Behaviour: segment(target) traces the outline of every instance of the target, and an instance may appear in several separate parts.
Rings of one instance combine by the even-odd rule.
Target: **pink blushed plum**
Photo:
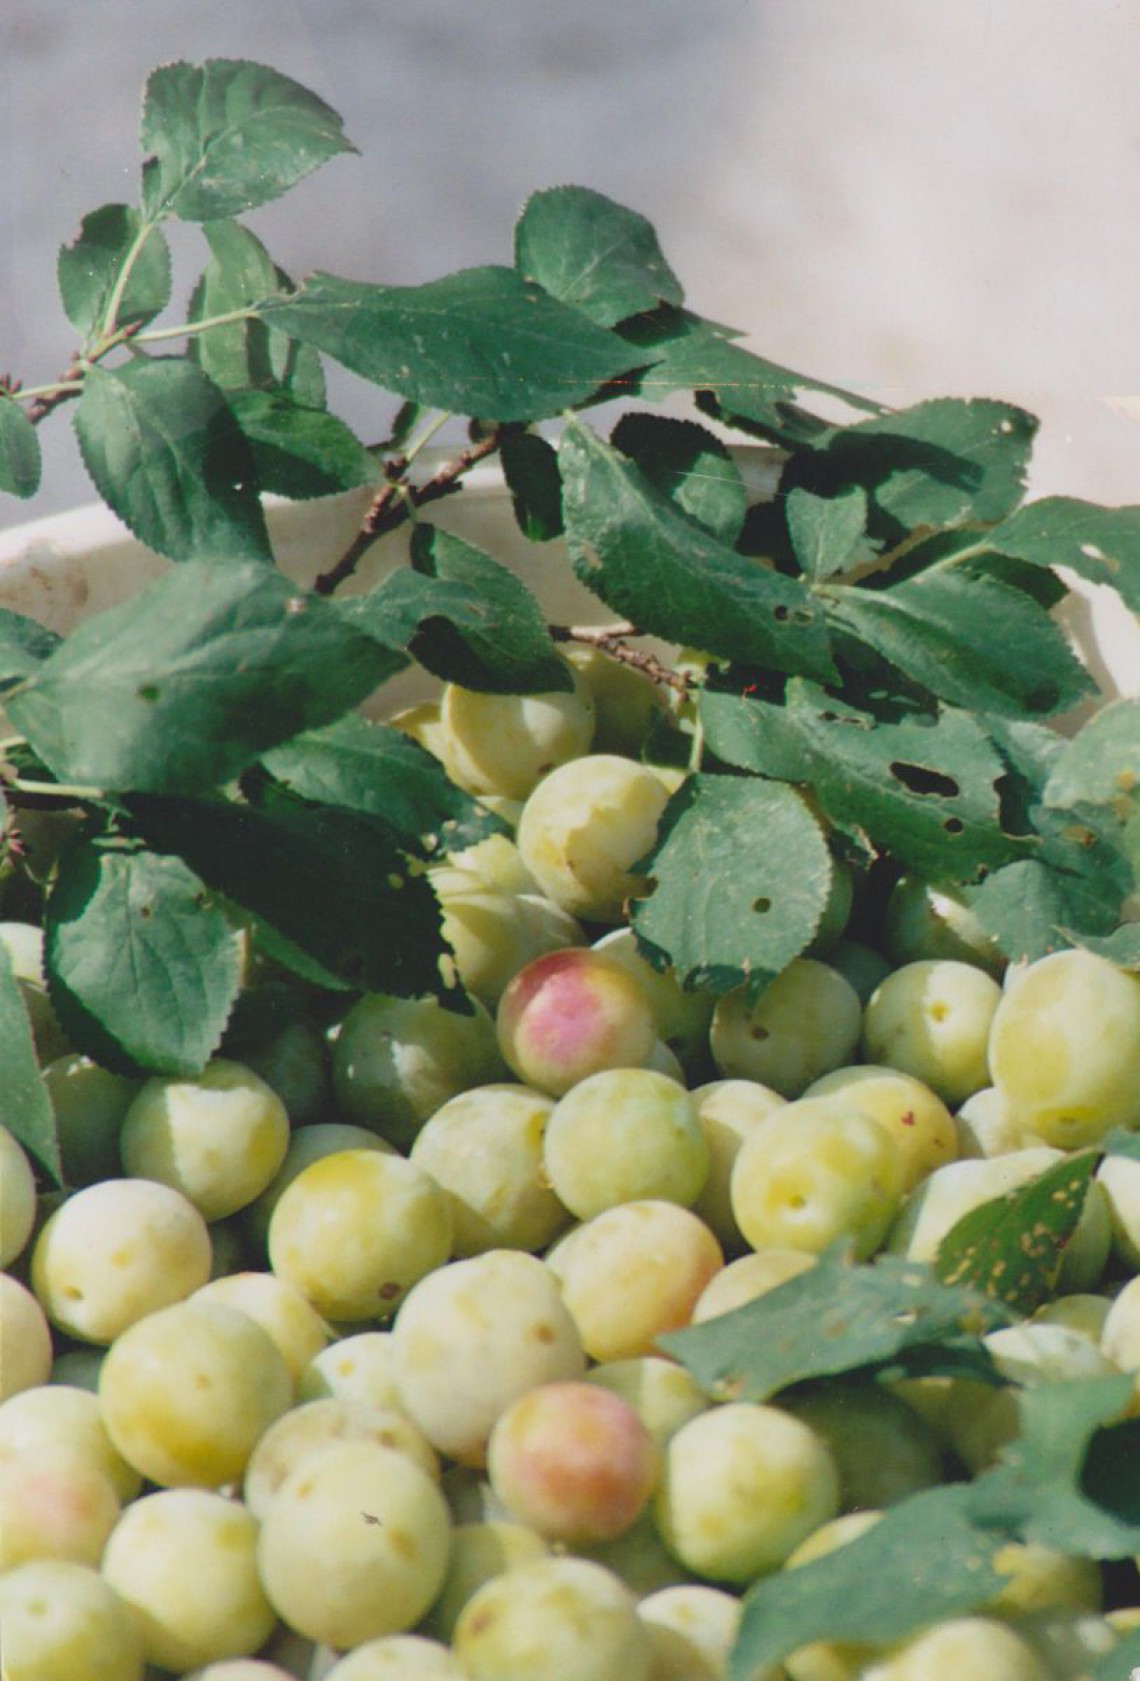
[[[501,1054],[522,1082],[559,1097],[585,1077],[605,1069],[643,1066],[654,1050],[657,1036],[651,1005],[637,981],[626,969],[592,948],[573,947],[546,954],[525,965],[510,980],[500,1000],[496,1026]]]
[[[643,1511],[656,1483],[659,1453],[650,1434],[631,1405],[612,1391],[579,1380],[539,1385],[513,1402],[497,1420],[488,1445],[488,1475],[495,1495],[517,1520],[552,1541],[573,1545],[588,1545],[613,1539],[627,1531]]]

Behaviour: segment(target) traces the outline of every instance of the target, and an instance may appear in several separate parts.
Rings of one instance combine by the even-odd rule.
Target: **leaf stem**
[[[251,307],[242,307],[194,322],[183,323],[177,326],[142,331],[134,335],[133,342],[137,344],[147,344],[195,336],[215,328],[254,318],[257,312]]]
[[[107,305],[98,342],[113,340],[118,333],[118,316],[121,309],[132,270],[149,236],[157,225],[156,221],[143,221],[122,263]]]
[[[89,785],[49,782],[16,776],[8,780],[6,784],[7,788],[13,791],[38,796],[47,796],[74,801],[100,801],[106,798],[105,790]]]

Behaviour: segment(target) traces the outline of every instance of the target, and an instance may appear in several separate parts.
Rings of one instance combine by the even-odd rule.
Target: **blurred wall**
[[[300,78],[338,107],[362,156],[337,160],[252,221],[282,265],[298,276],[317,264],[359,278],[414,283],[471,262],[507,260],[516,209],[532,188],[574,180],[603,190],[649,215],[696,309],[747,330],[754,347],[777,360],[898,404],[941,393],[1010,397],[1043,416],[1034,487],[1140,503],[1140,99],[1140,0],[815,0],[497,0],[483,7],[428,0],[0,0],[0,366],[35,384],[64,366],[73,340],[54,296],[54,253],[89,208],[136,194],[138,98],[148,70],[173,57],[251,56]],[[29,506],[5,502],[3,523],[90,497],[62,414],[42,430],[49,457],[45,488]],[[367,436],[380,434],[387,400],[345,376],[334,384],[335,406]],[[175,230],[183,296],[199,263],[199,234]]]

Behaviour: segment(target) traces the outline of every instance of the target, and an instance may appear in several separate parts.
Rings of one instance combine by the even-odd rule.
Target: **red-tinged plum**
[[[497,1015],[497,1036],[502,1055],[521,1082],[559,1097],[581,1080],[604,1069],[642,1067],[651,1056],[657,1042],[656,1024],[647,996],[624,967],[590,948],[570,948],[535,959],[514,975],[500,999]]]
[[[658,1454],[652,1438],[630,1405],[608,1389],[578,1381],[541,1385],[515,1400],[496,1421],[487,1449],[487,1469],[493,1491],[512,1515],[553,1542],[586,1545],[613,1538],[629,1529],[645,1507],[657,1478]]]

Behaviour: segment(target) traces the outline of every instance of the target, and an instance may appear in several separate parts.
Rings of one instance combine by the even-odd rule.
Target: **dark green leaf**
[[[806,778],[824,811],[838,827],[868,839],[876,850],[891,850],[900,863],[932,881],[966,881],[983,865],[992,867],[1026,854],[1031,843],[1002,831],[998,783],[1005,767],[979,723],[965,711],[944,708],[935,719],[915,719],[886,723],[839,701],[812,685],[795,678],[788,686],[787,724],[798,731],[806,756]]]
[[[1057,755],[1043,793],[1047,804],[1070,807],[1084,801],[1118,806],[1122,820],[1132,813],[1140,786],[1140,699],[1132,698],[1106,704]]]
[[[803,572],[814,581],[821,581],[870,557],[871,551],[866,542],[868,503],[865,491],[857,484],[832,497],[818,496],[807,490],[793,488],[787,495],[784,507],[793,550]]]
[[[1036,422],[1027,412],[995,401],[939,398],[837,430],[817,452],[803,451],[788,466],[783,489],[800,486],[830,496],[852,485],[860,485],[869,493],[871,536],[898,543],[918,528],[933,528],[968,521],[995,522],[1009,514],[1021,498]]]
[[[576,421],[565,432],[560,450],[567,538],[579,578],[617,612],[629,617],[642,631],[746,662],[828,677],[833,675],[823,613],[801,581],[782,577],[724,545],[689,518],[649,482],[639,468]]]
[[[33,619],[7,609],[0,609],[0,689],[8,687],[13,683],[34,673],[59,644],[62,638]]]
[[[993,1568],[993,1555],[1008,1538],[978,1525],[970,1512],[969,1485],[950,1485],[922,1491],[890,1508],[866,1532],[815,1561],[764,1578],[749,1590],[727,1670],[728,1681],[751,1681],[799,1647],[822,1639],[886,1646],[922,1627],[976,1610],[999,1592],[1007,1580]]]
[[[635,902],[631,918],[639,940],[665,956],[685,983],[721,992],[748,982],[759,992],[812,942],[832,885],[833,863],[824,835],[799,794],[785,783],[713,774],[689,776],[665,808],[654,849],[643,864],[656,883],[650,897]]]
[[[241,980],[242,954],[239,934],[203,884],[181,860],[102,841],[81,839],[64,853],[45,911],[45,960],[53,1003],[72,1044],[116,1071],[129,1074],[144,1070],[185,1077],[198,1073],[219,1044]]]
[[[726,764],[783,781],[802,782],[811,774],[811,752],[784,703],[761,699],[752,693],[717,689],[703,684],[697,704],[707,750]]]
[[[292,298],[268,298],[259,308],[265,321],[330,355],[363,378],[417,402],[494,421],[530,421],[552,415],[591,397],[600,385],[625,371],[630,353],[620,339],[503,266],[467,269],[420,286],[400,287],[354,282],[318,272]]]
[[[1051,497],[1029,502],[987,535],[987,540],[995,549],[1042,567],[1065,566],[1091,582],[1113,586],[1134,611],[1140,611],[1140,506],[1106,507],[1075,498]]]
[[[482,551],[444,530],[422,522],[415,527],[412,544],[415,569],[399,569],[367,595],[344,602],[342,611],[348,620],[389,650],[409,649],[420,663],[437,676],[485,692],[528,693],[570,689],[573,681],[566,665],[556,653],[537,603],[518,579]]]
[[[58,252],[57,272],[60,295],[68,320],[85,339],[109,329],[142,326],[165,308],[171,293],[171,260],[165,237],[160,229],[149,226],[141,249],[134,249],[146,224],[137,210],[127,204],[107,204],[84,217],[77,238]],[[127,258],[135,252],[123,292],[119,297],[112,320],[106,319]]]
[[[173,570],[130,601],[82,624],[6,701],[10,716],[57,778],[107,789],[184,790],[218,785],[269,748],[304,730],[330,721],[364,698],[391,667],[390,657],[320,598],[298,592],[280,572],[254,563],[230,566],[194,561]]]
[[[1028,1183],[967,1212],[941,1241],[934,1265],[937,1277],[949,1285],[967,1284],[1029,1316],[1054,1294],[1066,1247],[1077,1227],[1098,1158],[1090,1151],[1064,1159]]]
[[[1140,1553],[1140,1495],[1135,1468],[1140,1464],[1140,1421],[1119,1422],[1133,1397],[1132,1373],[1050,1383],[1023,1390],[1019,1395],[1020,1431],[1004,1450],[1001,1462],[971,1487],[971,1506],[979,1521],[1014,1522],[1025,1540],[1073,1555],[1104,1559],[1125,1558]]]
[[[901,672],[933,694],[964,708],[1021,716],[1027,712],[1050,715],[1073,706],[1096,686],[1047,612],[1027,595],[992,579],[957,569],[925,573],[881,590],[830,585],[825,594],[833,623],[869,644]]]
[[[129,806],[140,832],[160,851],[177,854],[215,890],[259,919],[267,928],[316,961],[318,980],[327,973],[356,989],[414,996],[443,991],[438,959],[446,952],[439,928],[439,906],[420,864],[409,857],[388,823],[368,814],[298,804],[295,809],[262,810],[224,801],[137,796]]]
[[[84,463],[100,495],[142,543],[175,560],[230,558],[270,561],[272,557],[253,473],[252,455],[219,389],[189,360],[177,358],[139,359],[112,370],[91,367],[73,417]]]
[[[6,948],[0,943],[0,1066],[4,1068],[3,1096],[0,1102],[0,1122],[50,1175],[57,1185],[62,1184],[62,1168],[53,1107],[40,1074],[29,1016]]]
[[[665,1351],[679,1360],[713,1398],[763,1402],[795,1383],[852,1372],[867,1373],[892,1364],[903,1351],[934,1347],[965,1336],[977,1343],[984,1332],[1010,1322],[1011,1315],[1000,1304],[967,1287],[952,1287],[937,1280],[929,1267],[882,1254],[872,1265],[852,1265],[834,1248],[820,1257],[816,1265],[736,1310],[658,1339]]]
[[[654,229],[644,217],[585,187],[564,185],[533,194],[524,207],[515,229],[515,261],[520,274],[605,327],[664,303],[679,306],[683,300],[682,287],[662,254]]]
[[[324,406],[324,382],[319,353],[268,327],[264,321],[251,317],[217,326],[195,336],[190,343],[190,355],[223,391],[283,388],[298,402],[316,409]],[[275,264],[262,243],[246,226],[225,218],[205,224],[203,230],[212,254],[190,301],[189,320],[200,321],[249,307],[275,293],[289,294],[294,288],[288,276]]]
[[[796,444],[830,438],[835,426],[806,414],[797,406],[807,393],[833,398],[858,411],[882,413],[880,405],[772,362],[732,341],[739,335],[688,312],[667,307],[623,325],[622,335],[630,345],[636,366],[649,368],[634,381],[635,389],[645,397],[659,400],[681,390],[707,394],[707,406],[717,418],[780,443]]]
[[[532,432],[508,433],[503,437],[499,452],[503,473],[519,528],[528,539],[539,542],[551,541],[562,535],[561,479],[556,450],[546,439]]]
[[[24,499],[31,498],[39,488],[42,465],[41,451],[35,427],[19,403],[0,389],[0,490]]]
[[[635,463],[650,483],[681,510],[729,546],[735,545],[743,528],[746,511],[746,490],[727,446],[699,424],[642,413],[630,413],[619,421],[611,437],[612,446]]]
[[[140,134],[143,151],[143,207],[151,221],[171,214],[191,222],[231,216],[280,196],[312,170],[339,153],[356,150],[345,137],[340,116],[307,88],[271,68],[245,60],[212,59],[199,66],[181,62],[161,66],[152,73],[146,85]]]
[[[295,499],[318,497],[378,481],[378,468],[371,455],[345,423],[322,408],[302,405],[282,389],[237,391],[230,395],[231,410],[252,452],[259,489]]]
[[[304,733],[266,755],[262,762],[273,778],[303,799],[383,817],[402,838],[430,852],[458,849],[500,830],[503,824],[451,781],[435,757],[397,728],[369,723],[358,714],[350,714],[323,729]]]
[[[1081,875],[1041,859],[1025,859],[991,872],[980,884],[964,889],[969,907],[994,936],[1003,954],[1012,961],[1033,961],[1078,942],[1100,949],[1116,924],[1127,883],[1121,885],[1118,866],[1107,874],[1092,861]]]

